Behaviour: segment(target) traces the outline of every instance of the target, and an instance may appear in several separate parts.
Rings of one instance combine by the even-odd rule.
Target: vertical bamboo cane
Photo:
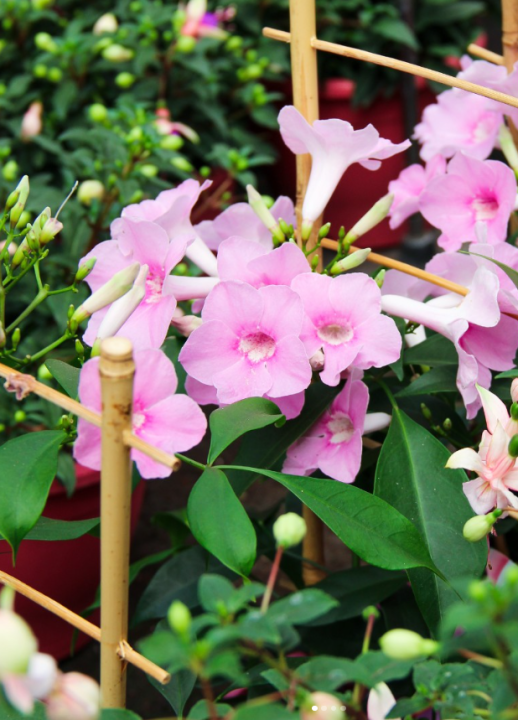
[[[126,699],[126,667],[117,654],[119,644],[127,638],[128,620],[128,587],[130,531],[131,477],[130,451],[123,442],[123,431],[131,428],[134,367],[131,342],[123,338],[107,338],[101,345],[100,369],[102,396],[102,456],[101,479],[101,688],[102,704],[104,708],[124,707]]]
[[[294,105],[310,124],[319,118],[317,52],[311,45],[311,38],[316,37],[316,21],[315,0],[290,0],[291,60],[291,68]],[[308,531],[303,543],[303,553],[306,558],[321,565],[324,565],[323,525],[319,518],[303,504],[303,515],[308,527]],[[302,205],[308,183],[311,167],[311,157],[307,155],[297,155],[296,213],[299,232],[302,224]],[[307,563],[303,568],[304,580],[307,585],[314,584],[324,577],[324,572]],[[316,239],[313,234],[308,243],[308,248],[315,244]],[[321,264],[321,251],[319,255]]]
[[[513,69],[514,65],[518,60],[518,0],[502,0],[502,39],[504,63],[509,74]],[[518,146],[518,131],[513,122],[508,117],[508,123],[515,145]],[[510,232],[515,233],[518,229],[518,220],[513,212],[510,222]]]

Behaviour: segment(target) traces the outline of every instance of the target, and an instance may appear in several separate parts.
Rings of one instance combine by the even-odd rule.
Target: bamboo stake
[[[22,399],[32,392],[67,411],[72,413],[96,426],[101,427],[102,419],[100,414],[88,409],[80,403],[38,381],[30,375],[21,373],[5,365],[0,362],[0,376],[6,379],[6,389],[16,392],[17,399]],[[181,466],[181,461],[175,457],[151,445],[137,436],[131,430],[123,432],[124,443],[129,447],[139,450],[156,461],[161,463],[175,471]]]
[[[99,627],[47,596],[4,572],[0,570],[0,582],[14,589],[15,591],[56,615],[80,631],[100,643],[101,637],[101,631]],[[142,670],[162,684],[167,684],[170,680],[170,674],[146,658],[141,655],[125,642],[117,650],[117,654],[129,662]]]
[[[362,61],[369,62],[389,68],[421,77],[425,79],[486,97],[513,107],[518,108],[518,98],[477,84],[414,64],[362,50],[338,44],[320,40],[314,38],[311,43],[315,49]],[[292,42],[290,33],[270,28],[263,28],[263,35],[268,38],[288,43]]]
[[[514,65],[518,60],[518,2],[515,0],[502,0],[502,38],[504,63],[509,73],[513,70]]]
[[[478,45],[474,43],[468,44],[467,50],[470,54],[483,60],[499,65],[504,65],[504,60],[503,56],[489,50]]]
[[[102,419],[101,514],[101,695],[103,708],[124,708],[126,701],[126,665],[117,655],[117,649],[127,637],[128,623],[129,556],[130,536],[131,486],[131,464],[129,448],[123,443],[123,431],[131,429],[134,367],[131,342],[123,338],[113,337],[102,341],[99,367],[103,408]]]
[[[310,124],[319,118],[317,52],[312,46],[312,40],[316,35],[316,13],[314,0],[290,0],[290,24],[292,41],[291,46],[291,69],[294,105]],[[303,542],[303,556],[314,563],[324,566],[323,522],[303,503],[303,516],[307,525],[307,532]],[[296,208],[297,228],[302,228],[302,207],[308,184],[311,170],[311,158],[309,154],[296,155]],[[324,577],[325,573],[314,565],[308,563],[303,565],[303,575],[306,586],[314,584]],[[316,229],[322,223],[317,221],[313,232],[307,244],[308,249],[316,244]],[[319,270],[322,265],[322,251],[318,250]],[[299,246],[302,242],[299,233],[297,233]]]

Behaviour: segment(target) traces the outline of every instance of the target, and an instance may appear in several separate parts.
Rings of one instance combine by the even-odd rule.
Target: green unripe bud
[[[518,421],[518,402],[513,402],[510,409],[510,414],[512,419],[516,421]]]
[[[46,65],[39,63],[41,64],[36,64],[33,69],[33,73],[36,77],[40,78],[44,78],[47,76],[48,72],[48,68]]]
[[[140,202],[143,198],[144,194],[142,190],[136,190],[133,194],[129,200],[130,205],[131,204]]]
[[[329,233],[331,227],[331,223],[328,222],[320,228],[318,235],[318,239],[321,240],[327,237]]]
[[[108,116],[108,111],[105,105],[98,103],[93,103],[88,109],[88,114],[90,118],[93,122],[101,123],[107,120]]]
[[[286,548],[298,545],[306,535],[307,529],[305,520],[298,514],[290,512],[280,516],[275,522],[273,526],[273,534],[276,541],[277,545]]]
[[[444,430],[448,432],[451,431],[452,427],[452,422],[450,418],[446,418],[443,422],[443,426]]]
[[[246,68],[246,78],[244,79],[251,80],[256,79],[262,76],[263,72],[263,69],[261,65],[257,63],[253,63]]]
[[[58,49],[55,41],[49,33],[44,32],[40,32],[36,34],[34,39],[35,45],[41,50],[51,53],[55,53]]]
[[[410,660],[428,656],[436,652],[439,648],[439,643],[433,640],[424,638],[414,631],[403,629],[395,629],[387,632],[379,639],[379,643],[382,650],[386,655],[394,659],[403,660]]]
[[[253,49],[248,49],[245,55],[245,58],[247,62],[252,63],[256,61],[257,59],[257,51]]]
[[[468,594],[471,599],[477,602],[484,602],[488,597],[488,591],[489,589],[487,583],[479,580],[471,582],[468,588]]]
[[[75,339],[75,350],[77,355],[79,359],[83,359],[85,354],[85,350],[83,345],[79,339]]]
[[[501,509],[497,509],[486,515],[478,515],[471,518],[466,522],[463,528],[463,537],[470,542],[476,542],[486,537],[499,517],[501,516],[503,511]]]
[[[119,44],[113,43],[115,44],[110,44],[102,50],[102,57],[106,60],[110,62],[126,62],[131,60],[134,56],[134,51]]]
[[[4,609],[0,609],[0,636],[2,639],[0,646],[0,676],[4,676],[9,674],[22,675],[26,673],[31,658],[37,651],[37,642],[29,626],[22,618],[11,611]]]
[[[172,630],[182,636],[187,636],[190,630],[192,618],[189,608],[185,604],[180,601],[174,601],[169,608],[167,616],[168,622]]]
[[[158,173],[158,166],[151,164],[145,164],[139,167],[139,171],[144,177],[151,178],[155,177]]]
[[[51,6],[54,1],[55,0],[31,0],[32,6],[35,10],[43,10],[50,6]]]
[[[420,407],[423,415],[426,420],[430,422],[432,421],[432,414],[430,410],[426,404],[425,403],[421,403]]]
[[[0,96],[4,96],[7,91],[7,87],[4,83],[0,83]]]
[[[6,428],[5,424],[1,423],[0,424],[0,433],[1,433],[5,432]]]
[[[175,51],[185,54],[189,54],[193,52],[196,46],[196,39],[191,36],[180,36],[177,41],[175,47]]]
[[[16,328],[13,332],[11,337],[11,341],[13,350],[16,350],[18,346],[21,339],[21,332],[19,328]]]
[[[184,157],[178,157],[170,159],[170,164],[182,172],[189,173],[193,172],[194,168],[192,164]]]
[[[311,260],[310,267],[311,265],[311,269],[314,273],[317,269],[319,264],[319,259],[318,255],[315,255]]]
[[[125,89],[130,87],[135,83],[136,77],[132,74],[128,72],[122,72],[117,75],[115,79],[115,83],[120,87]]]
[[[63,73],[61,69],[56,67],[54,67],[49,70],[48,74],[48,78],[51,82],[58,83],[62,80],[63,76]]]
[[[94,200],[102,200],[105,193],[104,185],[100,181],[92,179],[84,181],[80,184],[77,193],[77,197],[80,202],[89,207]]]
[[[510,456],[514,458],[518,457],[518,434],[513,435],[513,436],[509,442],[508,447],[508,453]]]
[[[386,274],[386,269],[382,268],[376,274],[374,278],[375,281],[379,288],[381,289],[383,285]]]
[[[10,160],[3,166],[2,170],[2,174],[5,180],[11,182],[15,180],[19,174],[19,168],[18,163],[14,160]]]
[[[338,235],[338,240],[341,241],[345,239],[346,233],[345,227],[342,225],[339,230]]]
[[[203,166],[199,168],[199,172],[200,176],[204,178],[208,178],[210,176],[211,172],[211,168],[208,166]]]
[[[173,274],[177,275],[182,276],[188,275],[189,269],[188,265],[185,263],[178,263],[175,267],[173,271]]]
[[[280,218],[278,222],[281,230],[285,236],[290,237],[291,235],[289,231],[290,226],[281,218]]]
[[[233,52],[242,48],[243,42],[243,38],[237,35],[233,35],[227,40],[225,44],[225,48],[229,51]]]
[[[21,423],[25,421],[27,416],[26,417],[26,413],[22,410],[17,410],[14,414],[14,421],[17,423]]]
[[[26,225],[30,222],[31,218],[31,214],[27,211],[24,210],[20,216],[15,228],[20,229],[26,227]]]
[[[142,140],[144,133],[141,127],[135,126],[137,127],[132,128],[130,132],[127,134],[126,139],[129,143],[134,142]]]
[[[180,149],[184,144],[184,140],[179,136],[181,135],[172,134],[171,135],[167,135],[161,138],[160,143],[160,147],[164,149],[172,151],[176,151]]]
[[[81,265],[77,271],[75,277],[74,284],[82,281],[90,274],[94,267],[96,262],[96,258],[92,257],[83,263]]]
[[[268,195],[261,195],[265,205],[269,210],[273,206],[275,202],[274,198]]]
[[[37,373],[38,378],[40,381],[49,380],[53,378],[53,376],[46,365],[44,363],[39,366]]]
[[[367,607],[363,610],[362,615],[363,618],[366,622],[372,615],[376,619],[378,619],[380,615],[379,611],[376,607],[371,605]]]

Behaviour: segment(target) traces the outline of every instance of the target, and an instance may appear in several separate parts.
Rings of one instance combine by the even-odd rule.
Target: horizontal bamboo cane
[[[0,582],[12,588],[21,595],[26,597],[47,610],[61,618],[66,622],[98,642],[101,640],[101,631],[99,627],[47,596],[6,573],[0,570]],[[118,656],[142,670],[162,684],[167,684],[170,680],[170,674],[134,650],[127,642],[123,641],[117,651]]]
[[[477,84],[414,64],[362,50],[313,38],[310,43],[315,49],[358,60],[375,64],[403,72],[458,89],[477,94],[513,107],[518,108],[518,98]],[[290,33],[270,28],[263,28],[263,35],[271,39],[289,43],[291,38]]]
[[[72,413],[96,426],[101,428],[101,415],[91,410],[64,394],[36,380],[33,376],[19,372],[5,365],[0,362],[0,376],[6,379],[6,388],[15,392],[19,400],[31,393],[34,393],[67,411]],[[124,442],[127,446],[142,452],[149,457],[174,471],[178,470],[182,463],[174,456],[154,447],[131,432],[124,434]]]
[[[503,56],[491,51],[481,47],[474,43],[468,44],[467,50],[470,54],[475,56],[483,60],[499,65],[504,65],[505,63]]]

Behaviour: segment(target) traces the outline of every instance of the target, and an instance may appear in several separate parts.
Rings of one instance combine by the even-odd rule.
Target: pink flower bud
[[[181,334],[187,337],[202,324],[202,320],[200,317],[193,315],[184,315],[176,311],[171,321],[171,325],[175,327]]]
[[[345,720],[345,706],[342,701],[327,693],[321,692],[314,692],[308,698],[306,707],[301,710],[301,720]]]
[[[317,371],[321,371],[324,367],[325,362],[325,358],[324,353],[320,350],[319,350],[311,356],[309,360],[312,370]]]
[[[39,100],[31,104],[23,117],[21,127],[21,137],[24,142],[30,141],[31,138],[40,134],[42,129],[42,119],[43,105]]]
[[[100,714],[100,688],[94,680],[85,675],[75,672],[60,675],[52,692],[45,701],[48,720],[97,720]]]

